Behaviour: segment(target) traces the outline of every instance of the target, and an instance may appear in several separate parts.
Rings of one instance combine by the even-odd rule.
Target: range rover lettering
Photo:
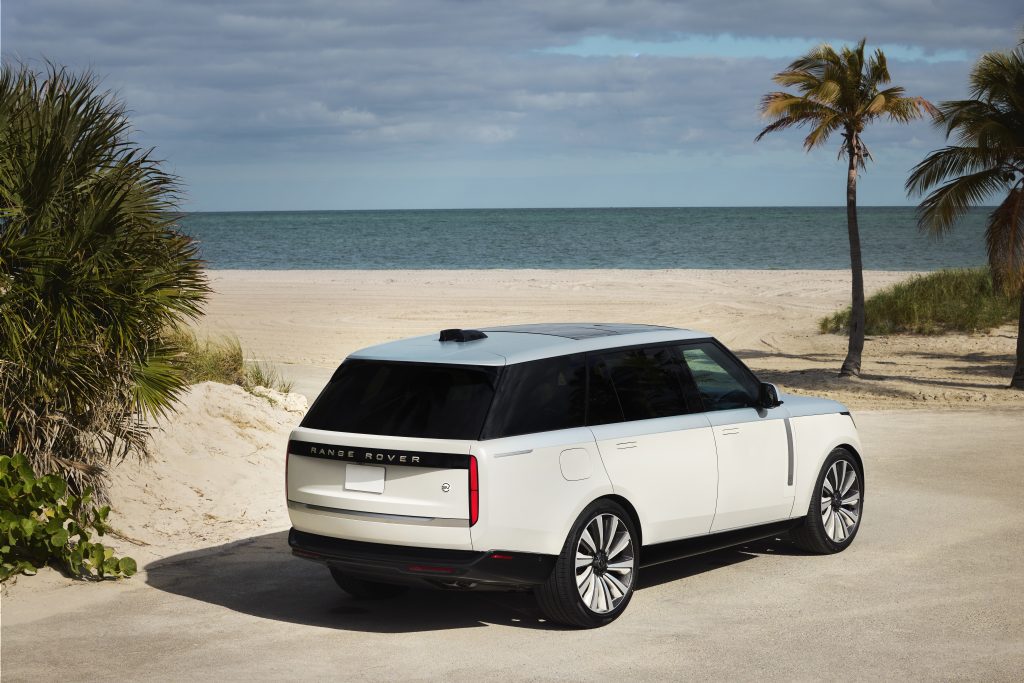
[[[814,553],[836,553],[848,547],[858,533],[864,506],[864,466],[856,426],[847,408],[834,401],[780,394],[772,384],[763,383],[717,340],[702,332],[649,325],[565,323],[455,330],[378,345],[352,354],[342,363],[289,440],[285,475],[293,554],[325,564],[339,586],[356,598],[386,597],[415,585],[457,589],[531,589],[548,620],[578,627],[602,626],[620,616],[632,597],[640,568],[754,540],[784,535]]]

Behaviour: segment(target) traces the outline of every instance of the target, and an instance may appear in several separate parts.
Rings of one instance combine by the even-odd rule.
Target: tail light
[[[470,526],[473,526],[478,521],[479,513],[479,492],[478,469],[477,457],[471,455],[469,466],[469,502]]]
[[[285,484],[286,502],[289,494],[288,487],[288,469],[290,453],[290,448],[286,446],[285,471]]]

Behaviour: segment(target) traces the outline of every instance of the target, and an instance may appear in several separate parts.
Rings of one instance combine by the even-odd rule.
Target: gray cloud
[[[759,95],[773,87],[769,77],[788,60],[758,58],[580,57],[542,52],[547,48],[570,45],[587,36],[606,35],[634,40],[662,40],[678,33],[759,37],[856,39],[866,34],[872,42],[941,50],[979,51],[1013,46],[1024,15],[1010,2],[862,2],[856,3],[764,2],[703,3],[699,2],[523,0],[504,2],[457,0],[339,2],[319,0],[285,2],[106,0],[84,3],[36,0],[3,4],[2,46],[4,58],[36,59],[43,55],[76,68],[90,66],[129,103],[140,139],[185,169],[275,160],[285,163],[327,163],[336,159],[408,162],[484,160],[528,163],[577,156],[612,159],[619,155],[753,154],[752,139],[761,124],[756,114]],[[891,62],[894,78],[912,93],[938,99],[963,96],[968,62]],[[911,133],[882,125],[868,135],[877,146],[916,149],[934,144],[937,136],[922,124]],[[793,148],[797,135],[761,143],[769,149]]]

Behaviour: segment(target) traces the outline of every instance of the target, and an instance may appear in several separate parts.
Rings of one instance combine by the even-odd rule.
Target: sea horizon
[[[503,209],[363,209],[178,212],[181,230],[199,240],[201,255],[211,270],[365,270],[566,269],[696,269],[837,270],[850,268],[845,206],[774,206],[710,207],[542,207]],[[917,206],[859,206],[858,211],[865,270],[928,271],[942,268],[980,266],[986,262],[983,237],[986,208],[972,210],[950,234],[937,239],[917,230]]]

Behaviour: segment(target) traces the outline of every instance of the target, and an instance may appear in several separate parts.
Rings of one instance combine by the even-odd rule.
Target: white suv
[[[415,584],[449,588],[532,589],[549,620],[582,627],[605,625],[623,612],[633,593],[639,568],[783,533],[802,547],[818,553],[845,550],[858,532],[863,509],[864,483],[862,452],[855,425],[846,407],[833,401],[778,394],[711,336],[701,332],[646,325],[572,323],[455,330],[370,347],[346,358],[289,440],[286,489],[292,528],[288,539],[295,555],[326,563],[338,584],[355,597],[383,597]]]

